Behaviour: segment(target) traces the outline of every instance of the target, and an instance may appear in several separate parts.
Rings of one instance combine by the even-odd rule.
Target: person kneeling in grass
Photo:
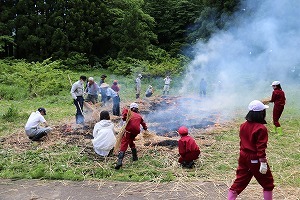
[[[114,124],[111,122],[109,112],[107,111],[102,111],[100,114],[100,122],[96,123],[93,130],[93,135],[94,139],[92,141],[94,149],[97,154],[101,156],[108,156],[111,151],[112,154],[113,146],[114,148],[116,142],[116,138],[114,132]]]
[[[33,141],[37,141],[44,136],[45,136],[53,129],[49,127],[44,117],[46,115],[46,111],[45,108],[37,108],[39,109],[35,112],[32,112],[25,126],[25,131],[27,136]],[[42,122],[45,126],[46,127],[41,127],[39,126]]]
[[[200,150],[194,139],[190,136],[188,134],[188,128],[184,126],[182,126],[178,129],[178,133],[179,133],[181,137],[178,142],[178,146],[180,157],[178,161],[184,168],[192,168],[195,163],[194,164],[194,160],[198,159],[200,154]]]

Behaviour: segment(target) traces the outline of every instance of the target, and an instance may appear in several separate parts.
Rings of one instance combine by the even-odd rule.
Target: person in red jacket
[[[181,137],[178,142],[178,148],[180,156],[178,162],[181,163],[182,167],[191,168],[192,168],[194,164],[194,160],[198,159],[199,158],[200,150],[194,139],[190,136],[188,134],[188,128],[184,126],[182,126],[178,129],[178,133],[179,133]]]
[[[115,169],[120,169],[126,151],[128,147],[128,144],[131,149],[132,153],[132,157],[133,161],[137,161],[138,160],[136,147],[135,148],[134,140],[136,136],[140,133],[140,125],[143,125],[142,126],[145,131],[147,130],[147,126],[142,117],[138,112],[138,104],[134,103],[130,103],[130,112],[128,109],[124,109],[122,113],[122,117],[123,121],[128,121],[128,122],[125,128],[125,132],[121,140],[121,144],[120,149],[118,156],[118,160]],[[129,115],[130,113],[129,119],[127,119],[127,115]]]
[[[248,107],[249,111],[245,118],[246,120],[240,127],[239,138],[240,136],[240,154],[238,162],[238,167],[236,173],[236,178],[234,182],[230,188],[228,192],[228,200],[235,200],[240,193],[246,188],[253,176],[255,177],[258,182],[263,188],[263,192],[264,200],[272,200],[272,191],[274,187],[274,182],[272,174],[269,167],[267,163],[266,152],[267,145],[268,139],[268,133],[267,129],[264,124],[266,124],[265,118],[266,116],[266,110],[264,110],[270,106],[265,105],[261,102],[257,100],[251,101]]]
[[[282,113],[284,109],[285,104],[285,100],[286,100],[284,91],[282,89],[279,81],[274,81],[271,86],[273,87],[273,91],[271,99],[269,102],[273,102],[274,103],[273,114],[273,124],[275,125],[274,132],[280,134],[278,135],[282,135],[282,130],[281,126],[279,122],[279,118],[280,118]]]

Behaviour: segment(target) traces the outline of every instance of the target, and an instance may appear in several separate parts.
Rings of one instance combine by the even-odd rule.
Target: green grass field
[[[237,115],[230,123],[231,125],[211,132],[207,137],[215,142],[209,146],[200,146],[202,155],[194,169],[188,170],[180,168],[177,163],[177,155],[171,152],[152,149],[145,150],[138,153],[140,158],[138,162],[133,163],[130,159],[130,155],[126,155],[124,168],[118,171],[113,168],[116,161],[116,157],[108,158],[105,160],[82,153],[82,147],[74,145],[67,145],[63,143],[47,148],[41,148],[37,143],[33,142],[28,150],[20,152],[0,146],[0,178],[27,179],[52,179],[83,180],[100,179],[126,181],[169,181],[181,178],[188,180],[231,181],[235,176],[235,170],[237,166],[238,151],[239,147],[238,129],[246,113],[242,113]],[[276,186],[283,186],[300,187],[300,173],[299,169],[300,163],[300,128],[299,119],[300,115],[298,102],[300,90],[290,90],[288,98],[288,103],[282,116],[281,121],[284,132],[284,136],[279,136],[273,133],[269,133],[269,143],[267,151],[268,158],[274,177]],[[25,99],[21,101],[1,100],[0,121],[1,126],[0,131],[0,137],[15,137],[17,132],[23,131],[24,126],[30,113],[41,106],[46,107],[47,111],[46,118],[51,125],[59,125],[63,121],[68,121],[74,117],[74,107],[68,90],[59,95],[44,97],[39,97],[32,99]],[[116,79],[120,80],[122,90],[121,97],[123,100],[130,101],[134,99],[133,78],[110,77],[109,81]],[[272,130],[271,120],[272,106],[267,112],[268,129]],[[159,85],[158,80],[154,80],[155,85]],[[101,71],[96,79],[100,77]],[[155,91],[159,94],[161,90]],[[144,91],[148,83],[146,82]],[[96,72],[91,72],[90,75]]]

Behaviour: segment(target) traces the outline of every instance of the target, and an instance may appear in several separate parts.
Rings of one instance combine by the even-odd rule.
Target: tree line
[[[167,57],[176,58],[199,39],[205,41],[215,32],[225,27],[231,16],[239,7],[240,0],[0,0],[0,58],[11,57],[33,61],[41,61],[48,58],[65,60],[73,58],[86,61],[93,66],[98,64],[102,67],[107,67],[107,62],[112,59],[129,59],[148,60],[161,63],[161,59]]]

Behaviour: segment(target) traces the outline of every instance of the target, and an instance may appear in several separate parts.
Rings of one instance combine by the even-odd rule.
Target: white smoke
[[[190,64],[181,90],[181,94],[193,93],[198,95],[200,81],[203,77],[208,83],[207,92],[210,100],[205,102],[207,107],[231,111],[241,106],[245,108],[251,100],[257,99],[260,100],[267,97],[270,97],[273,90],[269,85],[275,80],[279,80],[284,90],[295,81],[299,82],[300,68],[300,0],[266,0],[262,1],[248,0],[242,6],[239,12],[235,14],[235,19],[228,28],[213,35],[207,43],[198,42],[195,47],[197,53],[194,59]]]

